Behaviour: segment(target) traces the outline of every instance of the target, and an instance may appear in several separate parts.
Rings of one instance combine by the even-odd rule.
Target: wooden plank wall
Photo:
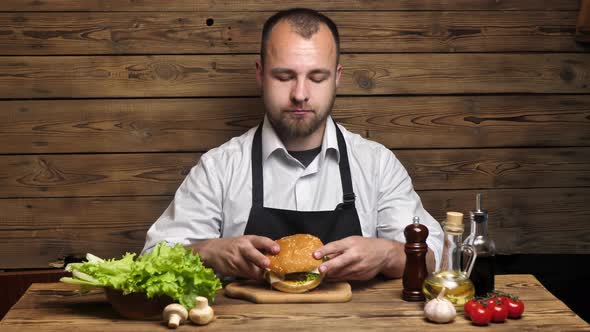
[[[45,268],[52,262],[88,252],[107,257],[141,249],[147,228],[164,210],[182,179],[202,153],[257,124],[263,113],[255,83],[255,65],[262,22],[275,11],[287,7],[279,1],[181,0],[160,1],[152,0],[52,0],[42,1],[4,0],[0,2],[0,269]],[[304,0],[297,3],[324,11],[338,23],[342,37],[343,81],[333,116],[350,129],[391,148],[408,169],[427,209],[441,221],[446,210],[468,211],[474,205],[475,192],[484,192],[491,226],[500,254],[544,253],[590,254],[590,71],[590,48],[573,41],[579,4],[577,0],[506,0],[318,1]]]

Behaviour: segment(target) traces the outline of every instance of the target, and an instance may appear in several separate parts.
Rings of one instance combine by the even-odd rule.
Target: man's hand
[[[262,278],[264,269],[268,266],[269,261],[263,252],[274,254],[278,253],[280,249],[278,244],[269,238],[260,236],[251,235],[239,236],[241,237],[229,238],[212,239],[199,242],[190,246],[200,255],[205,266],[213,268],[215,272],[225,276],[237,276],[257,280]]]
[[[337,280],[368,280],[374,278],[379,272],[390,278],[398,278],[402,277],[406,261],[406,257],[404,247],[404,243],[385,239],[375,238],[367,238],[359,236],[351,236],[340,240],[329,243],[317,250],[314,255],[317,260],[327,255],[330,259],[322,264],[319,268],[320,272],[325,273],[328,279]],[[433,252],[429,248],[426,257],[427,268],[428,272],[433,271],[435,261]]]
[[[327,255],[330,259],[322,264],[319,269],[321,273],[326,273],[327,278],[335,280],[367,280],[376,276],[379,272],[383,272],[386,276],[393,277],[397,277],[397,271],[400,264],[402,272],[405,264],[405,256],[403,244],[397,242],[384,239],[374,238],[367,238],[359,236],[351,236],[340,240],[329,243],[317,250],[314,255],[317,259]]]

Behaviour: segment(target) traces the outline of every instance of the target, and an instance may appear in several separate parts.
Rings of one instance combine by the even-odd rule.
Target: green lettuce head
[[[149,299],[158,295],[167,295],[184,306],[188,309],[194,307],[196,296],[205,296],[213,303],[217,290],[221,289],[221,283],[212,269],[204,267],[199,256],[180,244],[169,246],[164,242],[160,242],[150,252],[135,258],[135,254],[127,253],[119,260],[112,259],[104,260],[91,254],[87,254],[87,262],[70,264],[66,267],[66,271],[72,271],[72,277],[66,277],[59,279],[63,282],[79,284],[84,287],[108,287],[120,290],[125,294],[134,293],[145,293]]]

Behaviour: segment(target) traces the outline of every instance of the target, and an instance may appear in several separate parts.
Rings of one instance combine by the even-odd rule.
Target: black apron
[[[262,123],[258,128],[254,136],[252,151],[252,205],[244,234],[248,234],[263,236],[276,240],[282,237],[299,233],[311,234],[320,238],[324,244],[350,236],[355,235],[363,236],[355,204],[355,195],[352,187],[351,176],[346,146],[343,135],[334,121],[336,127],[338,146],[340,154],[339,168],[343,191],[343,202],[337,205],[335,210],[325,211],[297,211],[269,208],[265,208],[263,200],[264,195],[263,184],[262,151]]]

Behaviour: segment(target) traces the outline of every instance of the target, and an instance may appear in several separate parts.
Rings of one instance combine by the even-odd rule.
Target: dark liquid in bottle
[[[492,292],[495,288],[494,280],[495,278],[495,256],[485,256],[477,256],[476,260],[470,275],[470,278],[473,283],[475,287],[475,296],[483,296],[487,294],[485,293]]]

